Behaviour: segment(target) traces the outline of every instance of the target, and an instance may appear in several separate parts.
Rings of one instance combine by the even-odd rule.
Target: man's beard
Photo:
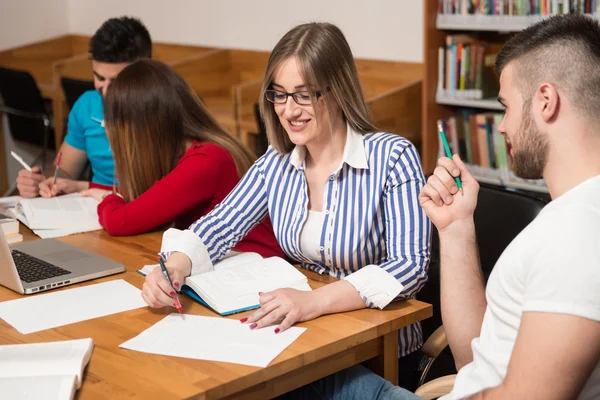
[[[547,161],[549,144],[547,139],[537,127],[532,117],[530,107],[524,105],[523,112],[524,116],[519,129],[515,137],[518,141],[512,145],[513,150],[512,169],[515,175],[521,178],[528,179],[542,179],[543,173]]]

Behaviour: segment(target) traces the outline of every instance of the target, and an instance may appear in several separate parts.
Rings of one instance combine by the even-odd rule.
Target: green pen
[[[438,128],[445,151],[448,158],[452,159],[452,154],[449,147],[445,133],[441,124],[438,124]],[[455,180],[459,189],[462,189],[462,184],[460,178],[461,177],[455,177]]]

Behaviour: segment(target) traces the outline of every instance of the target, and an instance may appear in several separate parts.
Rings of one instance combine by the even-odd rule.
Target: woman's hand
[[[285,288],[266,293],[259,293],[260,304],[260,308],[248,317],[240,320],[243,323],[249,323],[251,329],[260,328],[280,322],[275,329],[275,333],[283,332],[295,323],[314,319],[322,315],[321,304],[314,291],[302,291],[295,289]]]
[[[190,275],[191,271],[191,261],[184,253],[174,252],[169,258],[165,265],[173,285],[173,289],[169,284],[160,267],[155,268],[151,273],[147,275],[142,291],[142,296],[145,301],[150,307],[155,308],[168,307],[166,306],[176,307],[173,298],[176,294],[174,290],[179,291],[186,277]]]
[[[100,202],[109,194],[113,191],[96,188],[91,188],[80,192],[81,196],[86,197],[92,197],[98,201]]]
[[[39,185],[39,192],[41,196],[47,198],[54,197],[60,194],[67,194],[80,192],[89,188],[89,182],[83,181],[77,181],[69,179],[61,178],[57,178],[56,184],[54,184],[54,177],[50,177],[42,181]]]

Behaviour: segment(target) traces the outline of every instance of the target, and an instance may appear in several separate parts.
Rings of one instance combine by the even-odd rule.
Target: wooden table
[[[91,360],[86,370],[82,387],[77,393],[76,399],[204,399],[230,398],[264,399],[276,396],[350,366],[369,360],[369,366],[389,380],[397,383],[398,329],[431,316],[431,305],[415,300],[393,303],[383,311],[367,309],[325,316],[297,325],[309,328],[265,369],[228,363],[196,360],[148,354],[119,348],[120,344],[134,337],[157,322],[172,311],[143,308],[26,335],[22,334],[0,319],[0,344],[30,343],[92,337],[95,344]],[[114,238],[102,231],[63,237],[59,240],[124,263],[127,268],[127,272],[80,284],[84,285],[122,278],[140,289],[145,279],[134,271],[146,264],[155,263],[162,236],[160,232],[130,237]],[[216,314],[185,296],[181,296],[184,313],[211,316]],[[334,279],[307,272],[313,289]],[[0,301],[20,298],[18,294],[0,286]],[[34,240],[37,238],[21,224],[25,240]],[[250,313],[246,312],[229,318],[238,319]],[[198,332],[198,340],[202,340],[202,332]]]

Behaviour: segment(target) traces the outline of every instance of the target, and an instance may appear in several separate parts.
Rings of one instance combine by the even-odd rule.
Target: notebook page
[[[87,230],[102,229],[98,222],[97,211],[98,201],[89,197],[83,197],[78,194],[70,194],[51,198],[38,198],[21,200],[17,206],[17,213],[25,216],[23,223],[27,222],[28,227],[33,230],[38,229],[75,229],[79,226],[85,226]],[[95,229],[88,229],[90,225]]]
[[[32,377],[0,378],[0,391],[3,399],[18,400],[29,400],[33,399],[54,400],[72,400],[75,392],[75,383],[76,377],[72,375],[70,376],[54,376]]]
[[[20,332],[26,334],[117,313],[139,308],[146,306],[140,290],[122,279],[121,279],[49,293],[36,295],[0,303],[0,317]]]
[[[196,288],[212,297],[217,298],[221,294],[228,296],[243,296],[260,292],[266,292],[284,287],[288,287],[307,280],[305,276],[290,264],[286,261],[278,257],[272,257],[254,263],[237,266],[223,270],[216,270],[211,272],[191,277],[186,280],[190,286]]]
[[[170,356],[235,363],[259,367],[265,367],[302,334],[307,328],[292,327],[281,333],[275,335],[273,327],[251,330],[247,324],[242,324],[236,319],[179,314],[173,313],[163,319],[134,338],[120,345],[123,348],[143,352]]]
[[[75,377],[77,386],[80,387],[84,368],[90,360],[93,348],[93,342],[91,338],[66,341],[25,344],[9,345],[0,346],[0,378],[33,377],[61,375]]]
[[[221,269],[231,268],[238,265],[242,265],[260,261],[264,258],[257,253],[251,252],[242,253],[231,251],[221,260],[214,264],[214,270]],[[138,272],[145,276],[152,272],[156,268],[160,266],[157,264],[150,265],[143,265],[145,266],[136,272]]]

